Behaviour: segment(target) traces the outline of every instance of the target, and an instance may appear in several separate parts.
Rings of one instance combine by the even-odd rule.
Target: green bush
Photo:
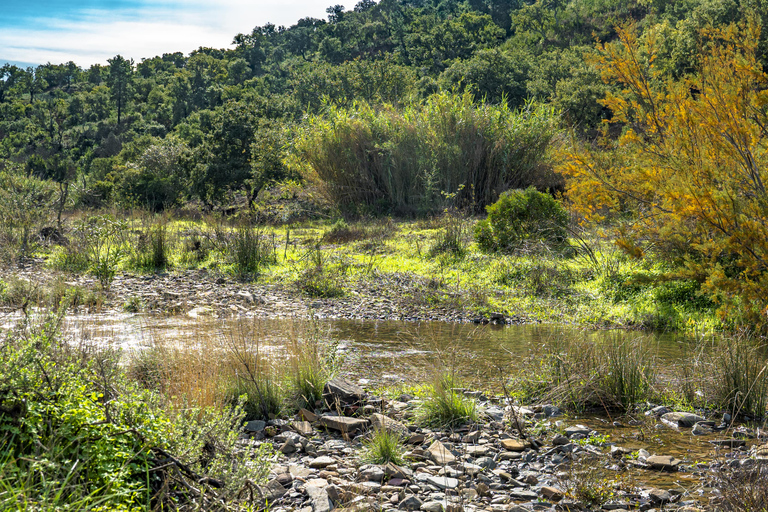
[[[511,190],[503,193],[497,202],[487,207],[488,218],[477,223],[475,230],[475,239],[480,249],[486,252],[510,252],[527,247],[533,244],[543,244],[549,248],[564,247],[567,237],[568,214],[561,204],[550,195],[539,192],[532,187],[522,190]]]
[[[0,338],[0,366],[3,370],[0,401],[0,510],[116,510],[183,509],[194,504],[194,508],[228,510],[227,504],[238,501],[244,487],[263,480],[268,472],[270,454],[261,448],[252,453],[240,449],[237,442],[244,415],[241,404],[225,409],[202,408],[191,402],[174,411],[160,394],[144,389],[127,379],[115,353],[68,343],[57,334],[61,316],[50,316],[36,324],[22,324]]]

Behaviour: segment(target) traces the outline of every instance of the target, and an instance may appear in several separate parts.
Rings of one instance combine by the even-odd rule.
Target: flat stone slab
[[[380,413],[374,413],[369,418],[372,428],[378,430],[382,430],[400,435],[402,438],[406,439],[410,438],[411,434],[410,430],[406,426],[399,422]]]
[[[444,445],[439,441],[435,440],[427,449],[428,453],[434,462],[441,465],[448,464],[455,462],[456,458],[450,450]]]
[[[326,428],[337,430],[346,433],[352,433],[363,430],[368,427],[368,421],[364,419],[348,417],[346,416],[323,416],[318,419],[318,423]]]
[[[454,489],[458,487],[459,483],[458,479],[449,477],[437,476],[427,476],[424,481],[429,484],[433,485],[438,488],[444,490]]]
[[[309,462],[309,467],[315,469],[321,469],[336,463],[334,459],[328,456],[321,456],[316,458]]]
[[[671,456],[664,456],[654,455],[647,458],[646,462],[650,467],[652,469],[666,471],[676,471],[681,461]]]
[[[508,451],[517,452],[523,451],[527,448],[530,447],[530,443],[528,441],[516,439],[501,439],[500,442],[503,448]]]

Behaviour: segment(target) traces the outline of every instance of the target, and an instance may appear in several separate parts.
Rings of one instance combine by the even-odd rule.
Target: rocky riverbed
[[[766,440],[746,428],[732,430],[720,417],[717,421],[660,407],[651,410],[635,424],[653,430],[682,428],[705,437],[720,454],[710,460],[682,460],[666,453],[663,447],[645,449],[609,442],[603,432],[564,417],[555,406],[515,407],[505,406],[503,401],[472,392],[481,413],[479,422],[454,429],[432,429],[417,425],[414,417],[421,401],[407,394],[391,399],[374,396],[348,381],[336,379],[326,387],[326,403],[335,403],[334,412],[322,406],[312,412],[304,409],[292,420],[250,421],[242,441],[245,446],[270,442],[277,454],[268,485],[261,486],[262,497],[273,512],[324,512],[333,510],[530,512],[536,510],[673,510],[688,511],[718,509],[722,494],[712,486],[725,471],[757,465],[768,453],[768,446],[759,445]],[[363,461],[363,443],[373,429],[386,429],[400,434],[407,447],[406,464],[370,464]]]
[[[423,278],[407,273],[376,274],[338,298],[313,298],[301,293],[293,283],[266,283],[240,280],[231,276],[201,269],[149,274],[118,273],[108,290],[102,294],[101,312],[122,311],[127,308],[152,313],[175,314],[188,314],[192,316],[226,316],[246,314],[268,318],[290,317],[301,318],[311,317],[346,319],[466,322],[518,323],[524,319],[500,314],[479,316],[468,309],[460,297]],[[99,290],[99,284],[93,277],[58,273],[46,268],[42,261],[30,261],[19,267],[0,269],[0,279],[23,279],[38,287],[60,280],[64,285],[76,286],[89,290]]]

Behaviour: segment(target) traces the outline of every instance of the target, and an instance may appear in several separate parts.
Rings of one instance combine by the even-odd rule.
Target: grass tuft
[[[362,460],[375,464],[386,464],[390,462],[401,466],[405,461],[404,457],[405,447],[400,435],[394,432],[383,429],[375,429],[363,443],[363,451]]]

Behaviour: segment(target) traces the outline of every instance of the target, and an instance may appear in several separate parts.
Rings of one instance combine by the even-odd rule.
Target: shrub
[[[524,190],[511,190],[502,194],[497,202],[487,207],[488,218],[477,223],[475,231],[475,238],[480,249],[486,252],[512,252],[532,244],[541,243],[549,248],[563,247],[567,237],[568,214],[559,202],[550,195],[539,192],[530,187]]]
[[[253,482],[263,481],[269,469],[269,452],[262,447],[251,453],[240,448],[237,442],[243,417],[242,405],[218,409],[187,402],[175,410],[159,393],[141,389],[126,378],[115,353],[62,339],[57,331],[61,316],[47,316],[41,321],[22,324],[0,338],[0,365],[3,369],[3,382],[0,386],[0,486],[0,510],[134,510],[174,508],[227,509],[227,504],[239,501],[242,490]]]
[[[231,233],[218,226],[216,234],[216,238],[220,250],[236,274],[243,276],[248,275],[257,276],[263,268],[274,263],[276,259],[276,246],[265,238],[261,229],[242,224]]]
[[[473,205],[478,209],[493,202],[500,190],[537,185],[545,188],[554,186],[558,179],[544,164],[544,156],[554,132],[554,112],[550,109],[529,107],[517,112],[506,106],[475,102],[472,95],[442,92],[432,96],[423,104],[416,104],[400,109],[392,107],[377,108],[360,101],[349,108],[329,107],[323,116],[311,116],[296,143],[298,152],[311,169],[322,181],[329,195],[339,208],[348,210],[361,205],[370,210],[401,213],[434,212],[449,206]]]

